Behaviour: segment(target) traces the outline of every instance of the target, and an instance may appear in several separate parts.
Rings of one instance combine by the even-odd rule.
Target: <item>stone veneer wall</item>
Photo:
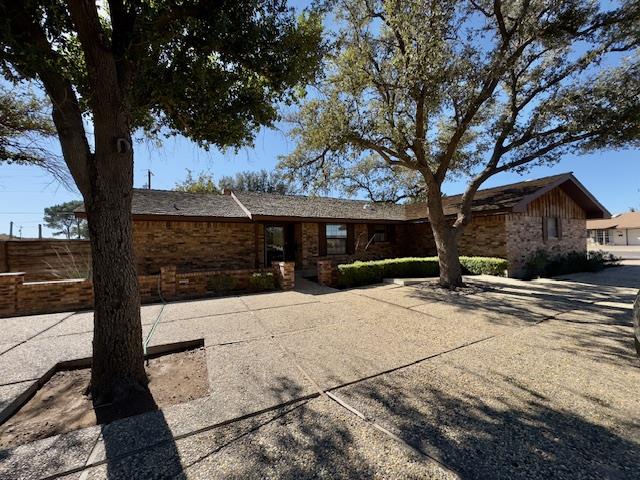
[[[161,267],[167,265],[175,265],[178,270],[211,270],[248,269],[256,267],[256,256],[264,247],[256,248],[256,226],[250,223],[195,222],[157,221],[134,221],[133,228],[134,249],[138,273],[143,274],[157,274]]]
[[[564,218],[557,218],[561,223],[562,237],[557,240],[550,239],[545,242],[543,238],[542,223],[544,217],[536,216],[529,216],[522,214],[509,214],[506,220],[507,252],[507,258],[509,265],[509,276],[516,277],[522,277],[526,272],[525,266],[528,259],[539,249],[545,250],[551,255],[567,253],[573,251],[586,251],[587,238],[586,219]]]

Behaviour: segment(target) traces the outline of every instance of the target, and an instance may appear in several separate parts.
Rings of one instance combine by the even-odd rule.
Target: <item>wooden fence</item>
[[[0,241],[0,272],[25,272],[25,281],[33,282],[37,281],[58,280],[90,276],[90,245],[88,240],[70,240],[44,239],[42,240],[14,240]]]

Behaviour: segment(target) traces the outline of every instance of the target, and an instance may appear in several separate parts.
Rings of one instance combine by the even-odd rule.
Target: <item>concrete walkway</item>
[[[383,285],[340,292],[302,281],[294,291],[157,305],[142,307],[145,335],[161,313],[160,320],[150,343],[154,346],[204,338],[208,364],[210,396],[154,412],[45,439],[0,452],[0,478],[126,479],[144,478],[637,478],[640,453],[640,362],[634,357],[630,311],[640,280],[640,265],[631,264],[594,274],[528,282],[484,276],[467,279],[471,289],[451,294],[424,284],[411,286]],[[58,362],[91,356],[91,312],[0,319],[0,409],[5,411]]]

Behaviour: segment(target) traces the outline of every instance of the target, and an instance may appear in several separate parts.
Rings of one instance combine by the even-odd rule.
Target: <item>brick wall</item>
[[[250,277],[257,272],[271,272],[279,280],[278,285],[283,289],[291,289],[295,287],[294,262],[278,262],[270,269],[244,269],[189,272],[176,272],[175,267],[164,267],[161,275],[139,275],[138,280],[141,302],[146,303],[160,301],[160,289],[165,300],[171,300],[206,297],[218,294],[250,290]],[[24,272],[0,273],[0,317],[80,310],[93,308],[93,281],[82,279],[35,282],[25,282]],[[210,287],[209,280],[213,277],[230,277],[234,279],[233,287],[227,292],[213,291]]]
[[[93,304],[93,286],[91,280],[79,279],[74,280],[49,281],[41,282],[30,282],[18,285],[16,302],[19,315],[26,315],[47,312],[59,312],[80,309],[90,308]]]
[[[398,235],[399,227],[404,227],[401,225],[396,225],[396,235],[393,241],[385,242],[372,242],[368,244],[370,239],[368,228],[368,224],[354,224],[354,254],[346,255],[337,255],[319,256],[318,233],[320,228],[318,223],[303,223],[301,235],[302,245],[302,269],[315,269],[318,260],[327,260],[331,261],[335,264],[351,262],[357,260],[368,260],[397,257],[403,254],[404,248]]]
[[[491,216],[484,216],[472,217],[472,221],[466,228],[459,242],[459,254],[465,256],[483,256],[503,258],[507,258],[506,220],[504,215],[493,215]]]
[[[316,223],[302,223],[301,227],[302,255],[302,268],[304,269],[315,268],[315,263],[316,263],[319,251],[318,224]]]
[[[398,232],[400,234],[399,241],[402,247],[402,256],[417,257],[432,256],[436,255],[436,250],[435,243],[430,223],[415,223],[402,225]]]
[[[133,233],[134,239],[134,250],[139,274],[157,274],[162,266],[174,265],[180,270],[220,270],[256,268],[256,255],[263,247],[256,249],[256,233],[254,224],[246,223],[195,222],[134,221]]]
[[[492,256],[502,258],[507,258],[506,244],[505,215],[496,215],[494,216],[482,216],[474,217],[463,233],[459,245],[461,255],[474,256]],[[430,223],[404,224],[401,229],[401,243],[403,251],[403,256],[416,256],[421,257],[438,255]]]
[[[551,255],[567,253],[573,251],[581,251],[586,252],[586,245],[587,235],[585,219],[559,218],[561,224],[562,238],[556,240],[550,239],[545,242],[543,239],[542,224],[544,217],[534,216],[529,216],[522,214],[509,214],[506,219],[507,257],[509,264],[509,276],[520,277],[526,273],[525,265],[528,259],[539,249],[545,250]]]

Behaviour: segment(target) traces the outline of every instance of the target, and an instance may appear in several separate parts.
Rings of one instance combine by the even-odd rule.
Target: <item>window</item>
[[[375,242],[387,242],[388,240],[388,234],[386,225],[374,225],[374,229],[373,240]]]
[[[327,224],[325,228],[327,249],[327,255],[342,255],[347,253],[347,228],[346,224]]]
[[[556,217],[548,217],[546,218],[547,224],[547,238],[550,239],[559,239],[558,218]]]
[[[596,229],[594,230],[590,230],[590,236],[592,240],[596,243],[604,245],[610,243],[610,230]]]

